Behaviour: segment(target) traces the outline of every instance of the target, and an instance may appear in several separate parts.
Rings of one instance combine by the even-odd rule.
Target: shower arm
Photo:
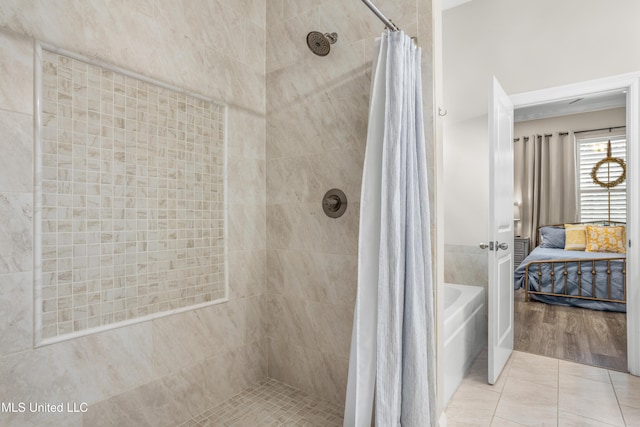
[[[386,25],[386,27],[392,31],[400,31],[400,28],[396,25],[381,12],[370,0],[361,0],[382,22]]]

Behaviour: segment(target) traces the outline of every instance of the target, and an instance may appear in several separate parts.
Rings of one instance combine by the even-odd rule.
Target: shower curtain
[[[404,32],[386,32],[376,42],[372,80],[368,130],[361,196],[358,267],[358,289],[354,316],[344,426],[370,427],[373,415],[377,426],[434,426],[435,415],[434,312],[430,241],[430,225],[423,123],[420,50]]]

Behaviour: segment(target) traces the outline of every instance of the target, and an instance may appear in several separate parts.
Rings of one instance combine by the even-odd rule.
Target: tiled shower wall
[[[0,413],[0,425],[16,425],[174,425],[193,416],[266,377],[265,298],[266,257],[265,186],[265,82],[264,65],[265,2],[260,0],[210,1],[189,0],[91,1],[68,0],[54,1],[7,1],[0,6],[0,147],[0,326],[0,402],[88,402],[90,411],[85,414]],[[34,260],[33,212],[34,190],[33,112],[34,38],[228,104],[229,302],[45,346],[34,348],[33,300]]]
[[[268,375],[311,393],[342,404],[344,397],[356,280],[358,201],[365,140],[373,38],[382,31],[382,24],[358,1],[323,0],[139,0],[63,0],[59,1],[7,0],[0,7],[0,139],[4,156],[0,156],[0,339],[0,401],[89,402],[88,414],[0,414],[0,425],[173,425],[214,405]],[[33,38],[124,68],[228,104],[229,302],[38,348],[33,348]],[[422,48],[426,130],[431,129],[431,2],[378,0],[377,5],[411,35],[416,35]],[[335,221],[323,216],[319,199],[331,187],[343,188],[350,200],[346,215]],[[318,58],[308,51],[303,39],[309,31],[338,32],[339,40],[328,57]],[[269,114],[268,165],[265,159],[266,110]],[[428,155],[433,154],[433,144],[428,140]]]
[[[361,2],[336,0],[314,1],[269,0],[267,12],[267,256],[269,376],[341,405],[345,395],[353,313],[357,283],[357,251],[360,189],[366,137],[371,64],[374,38],[380,35],[384,27]],[[416,36],[423,51],[423,70],[425,117],[425,129],[432,129],[431,26],[430,2],[414,0],[380,0],[375,3],[411,36]],[[324,215],[321,205],[322,194],[334,187],[343,189],[348,199],[348,206],[344,217],[331,219]],[[311,30],[338,33],[338,40],[327,57],[318,57],[311,53],[305,43],[306,34]],[[427,130],[430,171],[433,173],[433,143]]]
[[[34,237],[41,245],[41,273],[36,289],[41,291],[37,316],[42,340],[129,321],[226,299],[224,219],[225,155],[225,106],[169,89],[141,79],[43,48],[37,66],[41,71],[41,113],[40,172],[36,174],[42,210],[35,220],[40,222],[41,232]]]

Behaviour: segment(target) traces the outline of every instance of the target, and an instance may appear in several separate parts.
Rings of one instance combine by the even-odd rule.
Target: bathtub
[[[444,284],[444,381],[445,405],[457,389],[467,371],[475,358],[486,344],[485,290],[481,287],[452,284]]]

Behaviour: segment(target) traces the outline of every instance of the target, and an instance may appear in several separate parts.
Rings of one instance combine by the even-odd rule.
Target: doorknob
[[[503,250],[507,250],[508,248],[508,244],[504,242],[503,243],[493,242],[493,241],[488,243],[480,243],[479,246],[482,249],[487,249],[487,247],[490,251],[502,249]]]

